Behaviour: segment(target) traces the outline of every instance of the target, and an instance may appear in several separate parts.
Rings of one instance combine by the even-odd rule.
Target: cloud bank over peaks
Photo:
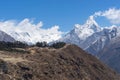
[[[9,21],[11,20],[7,21],[1,21],[0,24],[0,30],[1,30],[7,33],[17,40],[20,41],[28,42],[31,43],[35,43],[39,41],[39,42],[44,41],[50,42],[58,39],[62,37],[61,36],[63,32],[59,31],[59,26],[56,26],[56,25],[50,28],[46,29],[44,29],[42,28],[43,24],[41,21],[39,23],[35,24],[33,22],[35,21],[32,21],[26,18],[27,19],[22,20],[22,21],[17,23],[16,21]]]
[[[106,18],[113,24],[120,24],[120,9],[112,8],[107,9],[109,10],[94,12],[96,13],[92,16],[97,17],[98,17],[102,16]]]

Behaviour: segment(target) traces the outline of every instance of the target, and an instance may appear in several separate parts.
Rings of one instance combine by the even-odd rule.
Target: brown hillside
[[[20,53],[15,52],[11,51],[13,52],[1,51],[0,54],[0,80],[120,80],[120,79],[116,73],[103,64],[97,59],[91,55],[89,54],[88,54],[78,47],[74,45],[67,45],[60,49],[54,49],[44,48],[32,47],[24,50],[27,50],[24,52],[28,52],[30,53],[26,53],[18,52]]]

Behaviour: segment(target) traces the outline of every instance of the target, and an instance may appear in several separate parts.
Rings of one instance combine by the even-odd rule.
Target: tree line
[[[34,45],[38,47],[45,47],[56,48],[56,49],[64,47],[66,44],[65,42],[56,42],[51,44],[47,44],[47,42],[38,42]]]
[[[62,48],[64,46],[65,46],[66,43],[62,42],[56,42],[51,44],[51,45],[46,42],[37,42],[37,43],[33,45],[28,45],[27,43],[19,42],[21,41],[12,42],[8,42],[0,41],[0,49],[11,48],[24,48],[33,46],[33,47],[37,46],[35,47],[40,47],[44,48],[44,47],[57,48],[55,49]]]

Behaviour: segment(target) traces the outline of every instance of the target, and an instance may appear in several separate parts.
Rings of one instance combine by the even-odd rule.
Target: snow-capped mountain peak
[[[106,45],[114,38],[118,35],[120,35],[120,27],[114,26],[116,25],[109,27],[100,27],[94,19],[93,15],[92,17],[91,15],[86,22],[84,22],[86,23],[82,25],[76,24],[73,30],[72,30],[61,39],[59,40],[61,41],[65,41],[63,42],[75,44],[84,49],[85,50],[86,50],[90,53],[96,54],[98,52],[103,49],[105,45]]]
[[[102,29],[100,27],[94,19],[93,15],[92,17],[91,15],[83,26],[87,28],[92,29],[95,31],[100,31]]]
[[[61,38],[63,31],[62,33],[59,29],[59,26],[55,26],[57,25],[51,27],[51,28],[46,29],[42,28],[43,23],[41,22],[35,24],[33,21],[26,18],[26,19],[23,20],[19,22],[13,21],[6,21],[0,22],[0,30],[3,31],[11,36],[17,41],[25,42],[29,44],[35,44],[37,42],[41,42],[45,41],[49,43],[50,42],[57,40],[60,38]]]
[[[68,33],[62,38],[61,37],[60,41],[63,41],[67,43],[72,43],[77,45],[84,49],[86,48],[96,40],[93,40],[98,38],[99,37],[95,36],[92,38],[89,37],[96,33],[101,31],[103,29],[100,27],[99,26],[95,20],[94,20],[93,16],[90,16],[86,22],[84,22],[86,23],[82,25],[78,24],[75,24],[75,26],[73,30],[72,30]]]
[[[95,28],[100,29],[100,27],[96,21],[95,21],[93,16],[90,16],[85,23],[86,24],[81,25],[79,24],[75,24],[75,27],[73,27],[77,29],[82,28],[91,28],[91,29]]]
[[[86,24],[90,26],[91,25],[95,24],[97,27],[98,25],[96,21],[95,21],[93,16],[90,16],[86,22]]]
[[[84,22],[86,23],[82,25],[76,24],[74,28],[74,33],[78,35],[78,36],[81,40],[85,40],[85,39],[93,34],[93,33],[101,31],[101,29],[97,23],[94,19],[93,15],[92,17],[91,15],[86,22]]]

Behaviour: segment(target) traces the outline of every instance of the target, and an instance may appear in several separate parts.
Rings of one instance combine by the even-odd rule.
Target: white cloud
[[[120,24],[120,9],[112,8],[109,9],[105,11],[100,11],[95,13],[94,15],[95,17],[100,16],[106,17],[109,21],[110,19],[110,22],[113,24]]]
[[[58,39],[61,38],[62,33],[63,32],[59,31],[59,26],[54,26],[50,28],[46,29],[44,29],[42,28],[43,24],[44,23],[40,22],[36,24],[32,23],[34,22],[28,19],[25,19],[23,20],[22,21],[18,23],[15,21],[9,21],[11,20],[7,21],[1,21],[0,24],[0,30],[1,30],[7,33],[13,37],[17,40],[28,42],[33,43],[40,41],[45,41],[50,42]]]

